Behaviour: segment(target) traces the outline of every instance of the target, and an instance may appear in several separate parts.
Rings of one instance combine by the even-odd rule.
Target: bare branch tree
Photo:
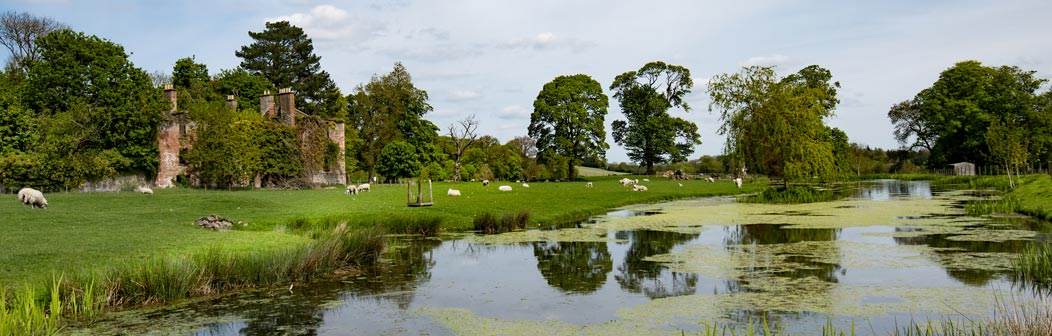
[[[40,56],[35,39],[52,31],[67,28],[66,25],[48,17],[38,17],[26,12],[7,11],[0,15],[0,43],[8,49],[11,55],[8,65],[10,69],[26,72],[30,64]]]
[[[520,136],[514,138],[511,142],[515,144],[515,149],[519,151],[519,154],[526,158],[535,159],[538,153],[538,150],[536,146],[537,140],[528,136]]]
[[[460,181],[460,175],[461,159],[464,153],[478,138],[477,130],[479,122],[474,114],[462,120],[458,121],[459,127],[454,124],[450,124],[448,128],[449,135],[455,147],[453,181]]]

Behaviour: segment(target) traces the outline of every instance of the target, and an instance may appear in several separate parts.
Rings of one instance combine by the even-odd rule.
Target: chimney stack
[[[163,94],[165,99],[169,100],[171,103],[171,108],[169,113],[175,113],[177,110],[177,91],[172,84],[164,84],[163,88],[164,92]]]
[[[269,118],[273,117],[275,113],[274,108],[274,98],[271,94],[269,90],[265,90],[260,98],[260,109],[261,115],[265,116]]]
[[[275,99],[276,103],[276,114],[281,121],[290,126],[295,127],[295,95],[291,88],[279,89],[277,96]]]
[[[237,101],[233,95],[228,95],[226,99],[226,106],[230,109],[234,111],[237,111],[238,104]]]

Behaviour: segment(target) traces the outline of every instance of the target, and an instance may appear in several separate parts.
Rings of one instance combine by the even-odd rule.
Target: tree
[[[688,112],[691,108],[684,100],[684,96],[690,92],[693,85],[689,70],[685,67],[667,64],[659,61],[646,64],[640,70],[627,72],[617,76],[609,88],[615,91],[614,97],[619,101],[621,109],[627,120],[618,120],[613,123],[613,135],[615,142],[627,148],[629,158],[646,167],[646,174],[654,174],[654,165],[659,163],[686,161],[687,156],[693,153],[693,146],[701,143],[697,127],[694,123],[681,118],[672,117],[667,111],[672,108],[679,107]]]
[[[320,56],[314,54],[313,44],[301,28],[295,26],[286,21],[265,23],[266,29],[261,32],[248,32],[254,43],[243,47],[234,54],[243,59],[240,66],[249,72],[262,74],[265,78],[278,88],[291,87],[296,93],[296,106],[308,114],[334,119],[343,119],[346,115],[345,104],[341,93],[328,73],[320,68]]]
[[[393,141],[402,140],[409,142],[417,151],[424,150],[429,152],[435,147],[426,145],[436,143],[438,127],[422,117],[433,109],[427,102],[428,98],[427,92],[414,86],[410,75],[401,63],[396,63],[391,73],[383,76],[373,76],[369,83],[356,87],[355,92],[347,97],[350,123],[358,132],[361,147],[354,149],[359,155],[359,161],[368,172],[370,180],[375,176],[378,159],[383,148]]]
[[[921,113],[917,99],[912,99],[895,104],[888,113],[888,117],[894,125],[894,136],[901,146],[911,150],[921,147],[930,151],[933,149],[938,136],[930,126],[926,125],[926,121]]]
[[[1028,125],[1026,133],[1044,143],[1034,148],[1050,148],[1044,144],[1048,138],[1038,135],[1049,134],[1047,117],[1039,113],[1036,102],[1040,100],[1036,92],[1047,80],[1035,78],[1035,71],[1028,71],[1012,66],[988,67],[977,61],[962,61],[943,71],[936,82],[930,87],[922,90],[906,105],[895,105],[888,115],[896,125],[896,136],[902,138],[913,136],[917,142],[930,146],[930,165],[939,166],[953,162],[970,161],[981,165],[989,162],[992,158],[985,134],[991,125],[998,122],[1009,124]],[[1045,157],[1045,152],[1038,157]]]
[[[152,86],[149,75],[132,64],[121,46],[98,37],[63,29],[54,31],[37,39],[40,56],[33,64],[24,84],[23,104],[42,118],[56,116],[63,120],[76,120],[78,133],[84,136],[75,142],[63,142],[75,147],[62,151],[82,155],[99,155],[111,150],[123,158],[108,161],[121,164],[113,168],[119,171],[153,174],[157,166],[157,129],[160,124],[163,110],[168,110],[168,102],[163,100],[158,89]],[[41,132],[45,134],[63,131],[42,127]],[[82,116],[68,117],[58,116],[65,113],[78,113]]]
[[[604,122],[608,106],[608,98],[603,92],[600,84],[587,75],[579,74],[571,76],[560,76],[544,85],[534,102],[534,109],[529,127],[529,136],[536,140],[536,145],[539,151],[551,151],[560,156],[568,158],[568,179],[574,180],[574,166],[579,162],[589,159],[605,160],[605,151],[610,147],[605,141],[606,134]]]
[[[1025,163],[1028,157],[1027,144],[1027,139],[1024,130],[1020,127],[1002,122],[994,122],[988,129],[985,135],[985,139],[989,148],[991,157],[994,161],[1004,165],[1007,174],[1009,178],[1010,187],[1014,189],[1014,183],[1012,179],[1012,171]]]
[[[260,74],[254,74],[240,68],[219,71],[221,72],[212,80],[216,92],[222,95],[234,95],[240,110],[259,112],[260,98],[265,91],[275,91],[275,87]]]
[[[451,123],[448,128],[448,132],[449,136],[452,140],[454,161],[453,172],[453,182],[460,181],[460,177],[461,159],[463,154],[475,141],[479,137],[476,132],[479,123],[474,114],[462,120],[458,121],[459,127]]]
[[[47,17],[39,17],[23,12],[8,11],[0,15],[0,43],[8,49],[11,55],[6,68],[17,73],[26,73],[29,69],[30,65],[39,58],[40,52],[36,39],[47,34],[52,31],[67,28],[64,24]]]
[[[828,71],[817,66],[810,66],[795,74],[779,80],[772,67],[750,66],[735,74],[719,74],[708,84],[711,99],[709,110],[720,110],[722,124],[718,133],[728,136],[726,152],[753,171],[781,177],[787,189],[790,180],[814,176],[827,176],[837,171],[830,129],[824,124],[823,119],[832,115],[837,102],[835,95],[839,83],[828,83],[832,76]]]
[[[421,167],[421,163],[417,158],[416,150],[413,145],[405,141],[397,141],[387,144],[380,153],[377,169],[379,173],[386,177],[388,181],[392,181],[397,178],[405,178],[415,176],[419,174]]]
[[[195,62],[193,58],[189,57],[185,57],[177,60],[173,69],[172,80],[172,84],[177,87],[184,88],[191,88],[191,83],[198,82],[208,82],[210,79],[207,68],[207,65]]]

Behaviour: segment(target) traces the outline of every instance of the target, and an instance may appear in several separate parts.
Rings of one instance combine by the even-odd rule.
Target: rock
[[[220,216],[215,214],[213,214],[200,218],[194,222],[195,224],[202,228],[213,230],[226,230],[230,229],[233,225],[233,223],[225,219]]]

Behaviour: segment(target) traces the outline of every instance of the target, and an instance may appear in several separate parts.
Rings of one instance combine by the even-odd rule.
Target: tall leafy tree
[[[915,143],[930,144],[931,156],[929,164],[936,166],[962,161],[974,162],[981,165],[992,161],[985,135],[990,125],[999,122],[1038,127],[1028,127],[1028,136],[1033,136],[1043,143],[1036,148],[1047,148],[1052,144],[1039,134],[1048,134],[1046,117],[1041,114],[1035,103],[1040,99],[1035,93],[1047,80],[1034,77],[1035,72],[1024,70],[1014,66],[987,67],[976,61],[962,61],[944,71],[932,86],[921,91],[906,105],[896,105],[889,112],[889,116],[895,124],[897,137],[914,139]],[[1040,153],[1038,157],[1047,157],[1048,153]]]
[[[339,89],[326,71],[321,70],[320,57],[315,54],[312,41],[301,28],[293,25],[286,21],[266,22],[266,29],[261,32],[248,32],[254,42],[235,52],[236,56],[242,58],[241,67],[253,73],[260,73],[278,88],[291,87],[296,93],[296,106],[306,113],[326,118],[343,119],[346,115],[345,103]]]
[[[200,63],[196,63],[192,57],[185,57],[176,61],[173,71],[172,78],[172,84],[178,87],[185,88],[191,87],[191,84],[195,82],[207,82],[211,79],[208,73],[207,65]]]
[[[529,127],[529,137],[536,139],[536,148],[542,152],[550,151],[559,156],[567,158],[567,176],[570,180],[574,179],[574,166],[586,159],[605,161],[605,151],[610,147],[605,141],[606,134],[604,122],[608,107],[608,98],[602,91],[602,85],[587,75],[579,74],[571,76],[560,76],[544,85],[534,102],[534,109]]]
[[[684,99],[685,95],[691,92],[693,85],[689,70],[684,67],[658,61],[646,64],[640,70],[626,72],[616,77],[610,88],[615,91],[614,97],[618,100],[622,111],[627,120],[617,120],[612,123],[614,141],[627,149],[629,158],[646,167],[646,174],[654,174],[654,165],[659,163],[686,161],[688,156],[693,153],[693,146],[701,143],[697,125],[687,120],[671,116],[668,111],[672,108],[681,108],[685,111],[689,111],[690,107]]]
[[[375,76],[366,84],[356,87],[355,92],[347,97],[350,123],[357,131],[361,147],[353,150],[359,154],[359,162],[369,173],[370,180],[375,176],[377,163],[381,152],[386,145],[396,140],[405,140],[417,151],[423,164],[430,164],[432,159],[437,159],[432,154],[438,148],[435,144],[439,128],[422,117],[433,109],[428,102],[428,95],[426,91],[415,87],[409,73],[401,63],[396,63],[392,72],[383,76]]]
[[[36,39],[52,31],[67,28],[66,25],[47,17],[38,17],[26,12],[7,11],[0,15],[0,44],[7,48],[11,55],[6,68],[10,71],[23,74],[28,70],[31,64],[39,58],[40,52]]]
[[[824,123],[823,119],[833,115],[833,109],[838,101],[835,96],[839,83],[830,83],[831,73],[819,66],[810,66],[793,75],[780,79],[771,67],[752,66],[743,68],[740,73],[716,75],[709,84],[710,110],[720,110],[722,124],[718,133],[728,136],[726,152],[753,171],[781,177],[788,188],[790,180],[813,176],[826,176],[837,172],[833,140],[838,137]]]
[[[235,69],[223,70],[214,78],[213,82],[216,92],[222,95],[233,95],[238,103],[239,110],[259,112],[260,95],[261,97],[265,91],[275,92],[275,87],[260,74],[253,74],[241,68],[233,68]]]
[[[132,64],[121,46],[98,37],[65,29],[53,31],[37,39],[40,57],[32,66],[25,83],[23,98],[24,105],[43,117],[55,116],[62,120],[79,120],[78,133],[83,136],[77,141],[63,142],[76,147],[68,148],[63,152],[87,155],[113,150],[106,155],[117,154],[127,160],[109,160],[122,163],[113,168],[119,171],[144,172],[151,175],[157,168],[157,128],[161,121],[162,111],[167,109],[168,102],[162,100],[161,93],[152,85],[149,75]],[[91,118],[57,116],[65,113],[89,114]],[[59,130],[41,129],[43,133],[55,132]]]
[[[419,160],[414,146],[408,142],[399,140],[389,143],[381,150],[377,164],[377,169],[379,173],[386,177],[388,181],[392,181],[397,178],[404,178],[416,176],[420,171],[422,164]]]
[[[1025,136],[1025,132],[1021,127],[1003,122],[996,122],[989,126],[985,135],[985,139],[989,148],[992,160],[1004,166],[1006,172],[1009,178],[1010,187],[1014,188],[1014,182],[1012,178],[1012,172],[1026,162],[1029,154],[1027,148],[1028,140]]]

